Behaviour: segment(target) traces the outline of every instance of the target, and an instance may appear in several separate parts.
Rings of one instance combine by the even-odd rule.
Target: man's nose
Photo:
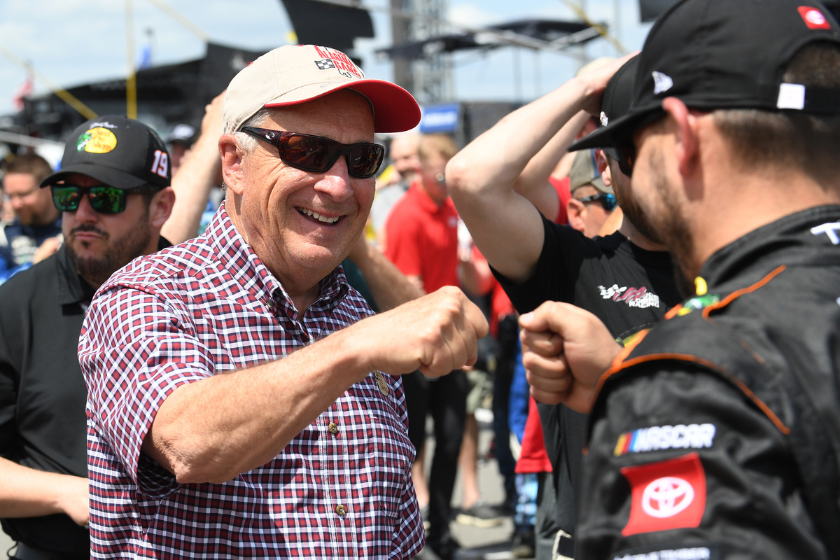
[[[81,193],[78,207],[75,213],[77,221],[94,221],[98,220],[99,215],[92,207],[90,203],[89,196],[87,193]]]
[[[318,181],[315,186],[316,191],[322,192],[328,195],[336,202],[341,202],[350,198],[353,194],[353,189],[351,185],[351,178],[349,174],[345,157],[341,155],[334,165],[327,171],[323,175]]]

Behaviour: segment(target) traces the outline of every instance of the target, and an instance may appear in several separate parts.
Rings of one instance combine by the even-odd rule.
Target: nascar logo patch
[[[673,449],[699,449],[712,447],[716,431],[716,427],[712,424],[700,424],[655,426],[636,430],[622,434],[618,439],[614,451],[614,456],[618,456],[633,453]]]

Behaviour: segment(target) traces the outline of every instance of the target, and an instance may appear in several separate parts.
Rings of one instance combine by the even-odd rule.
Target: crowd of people
[[[58,170],[33,153],[18,153],[3,165],[4,211],[0,228],[0,520],[19,560],[99,558],[459,558],[453,522],[491,529],[512,517],[511,554],[517,558],[635,560],[840,557],[840,158],[840,27],[823,7],[784,0],[682,0],[658,19],[640,53],[591,64],[553,92],[511,113],[464,147],[442,134],[418,135],[419,107],[407,90],[369,78],[341,51],[312,45],[279,47],[249,64],[208,107],[199,131],[182,125],[165,140],[146,124],[114,114],[90,119],[70,135]],[[492,453],[503,482],[503,503],[486,504],[479,481],[479,409],[492,409]],[[387,151],[375,134],[394,135]],[[452,495],[460,472],[462,496]]]

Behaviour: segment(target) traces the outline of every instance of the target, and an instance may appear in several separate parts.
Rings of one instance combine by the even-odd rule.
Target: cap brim
[[[627,141],[636,130],[655,120],[664,113],[659,102],[657,105],[633,109],[626,115],[593,132],[584,138],[572,144],[568,150],[572,152],[586,149],[615,147]]]
[[[146,185],[147,181],[122,171],[108,167],[87,163],[79,163],[67,167],[46,177],[40,184],[41,188],[54,184],[72,174],[79,174],[87,176],[99,181],[106,185],[122,189],[129,189]]]
[[[413,129],[420,122],[421,114],[419,106],[413,96],[400,86],[385,81],[364,79],[342,83],[329,82],[310,84],[296,89],[280,96],[266,103],[264,107],[279,107],[299,104],[319,98],[342,89],[351,89],[365,96],[370,102],[374,111],[374,130],[378,133],[390,133],[401,132]]]

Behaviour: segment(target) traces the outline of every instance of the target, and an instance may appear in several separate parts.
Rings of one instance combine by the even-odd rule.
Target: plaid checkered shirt
[[[401,378],[371,373],[364,381],[354,385],[284,448],[272,461],[222,484],[179,484],[173,475],[141,451],[141,445],[164,399],[179,386],[208,378],[216,372],[239,370],[277,359],[373,313],[366,303],[348,284],[340,267],[321,281],[320,298],[303,313],[298,313],[285,291],[236,230],[222,205],[204,235],[185,243],[134,261],[104,283],[90,306],[81,334],[79,355],[88,388],[88,460],[90,492],[91,558],[410,558],[423,547],[424,534],[410,474],[414,451],[407,434],[407,419]]]

